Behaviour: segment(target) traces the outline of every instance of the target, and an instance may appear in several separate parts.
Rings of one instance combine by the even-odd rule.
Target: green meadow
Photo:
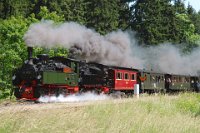
[[[25,104],[11,101],[7,106],[4,101],[0,103],[0,133],[69,133],[114,133],[162,133],[196,133],[200,132],[200,94],[192,93],[184,93],[177,95],[143,95],[139,98],[135,98],[119,99],[91,102],[73,103],[58,103],[36,104]]]

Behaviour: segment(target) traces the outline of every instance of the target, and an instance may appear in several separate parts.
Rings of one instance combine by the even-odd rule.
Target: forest
[[[97,32],[102,35],[121,29],[123,31],[132,31],[134,32],[138,42],[142,47],[145,47],[161,45],[166,42],[176,45],[181,46],[183,54],[189,54],[194,49],[200,46],[200,11],[196,11],[190,4],[186,5],[184,0],[109,0],[50,0],[1,0],[0,3],[0,74],[0,98],[8,98],[13,89],[12,84],[12,72],[23,63],[27,59],[26,45],[23,39],[23,37],[31,24],[44,20],[52,20],[57,23],[60,23],[72,21],[93,29]],[[34,54],[42,53],[45,52],[52,56],[57,55],[67,55],[68,50],[63,48],[47,49],[37,47]]]

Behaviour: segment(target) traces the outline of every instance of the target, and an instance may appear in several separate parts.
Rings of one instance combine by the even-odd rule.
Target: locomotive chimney
[[[33,47],[29,47],[27,48],[28,56],[29,61],[32,57]]]

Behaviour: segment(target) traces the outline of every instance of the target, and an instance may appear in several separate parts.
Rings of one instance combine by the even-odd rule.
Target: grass
[[[43,104],[31,105],[15,105],[4,107],[0,111],[0,133],[8,133],[12,132],[17,133],[33,133],[40,132],[49,133],[53,132],[58,133],[67,132],[94,133],[103,133],[118,132],[125,133],[129,132],[134,133],[152,133],[167,133],[172,132],[181,133],[185,133],[192,132],[190,133],[200,132],[200,94],[185,93],[175,96],[166,96],[162,95],[154,96],[142,96],[138,99],[134,98],[118,100],[114,100],[104,101],[104,103],[98,102],[93,103],[89,105],[83,106],[70,106],[66,103]]]
[[[15,104],[17,103],[16,98],[13,96],[5,98],[0,98],[0,107],[1,109],[1,105]]]

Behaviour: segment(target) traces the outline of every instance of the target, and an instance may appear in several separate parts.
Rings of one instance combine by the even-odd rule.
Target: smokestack
[[[29,61],[32,57],[33,47],[29,47],[27,48],[28,56]]]

